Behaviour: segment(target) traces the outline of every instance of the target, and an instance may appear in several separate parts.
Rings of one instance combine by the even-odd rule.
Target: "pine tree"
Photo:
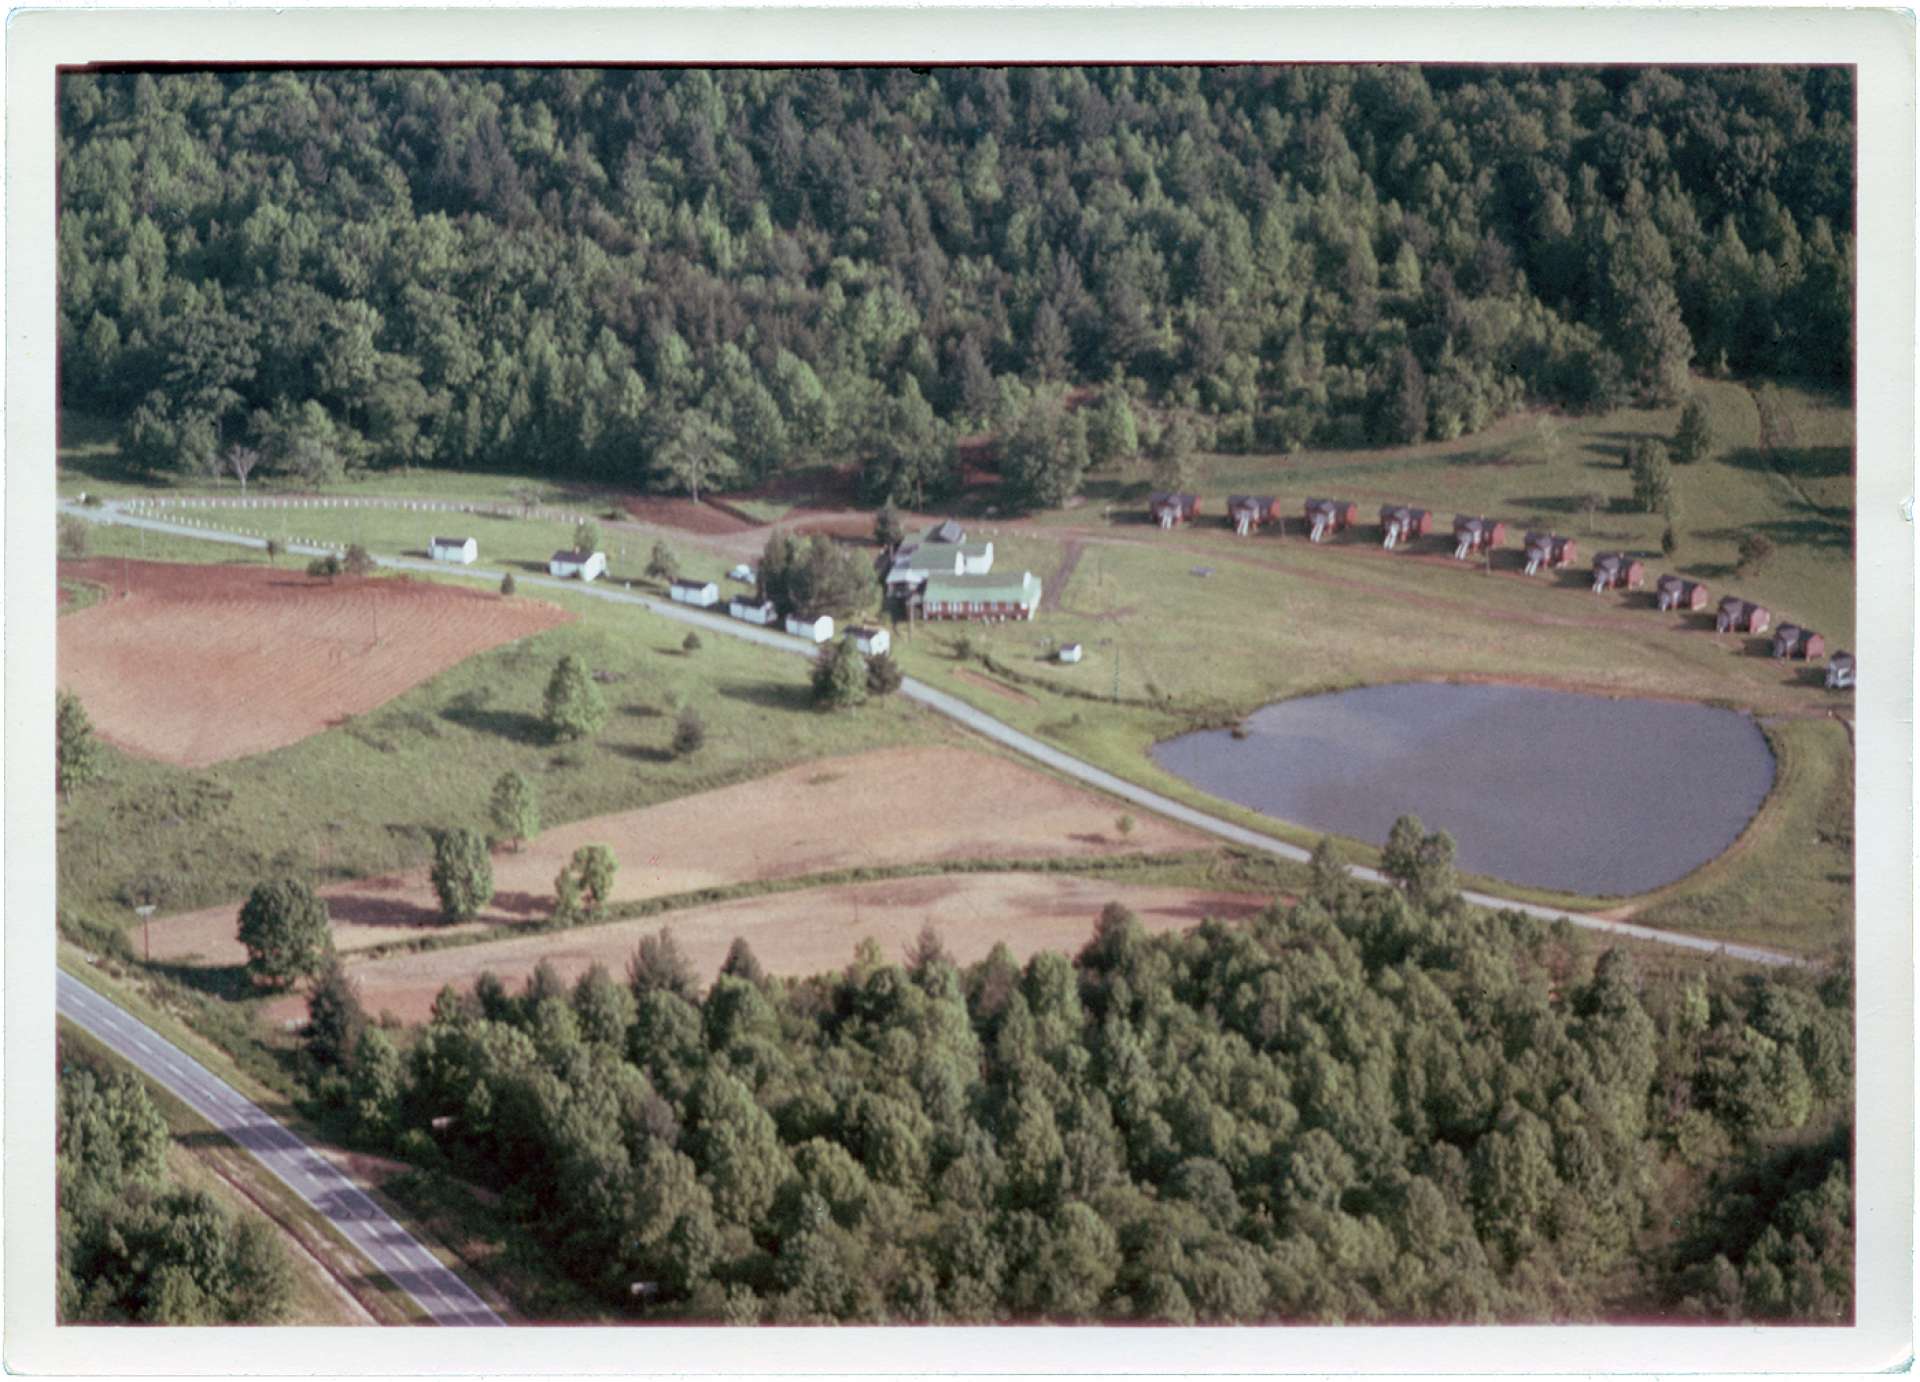
[[[815,703],[827,709],[844,709],[859,705],[867,698],[867,670],[864,657],[850,639],[844,639],[820,651],[816,659],[813,674],[813,690]]]
[[[1709,414],[1703,402],[1697,397],[1691,397],[1682,412],[1676,432],[1670,445],[1672,460],[1678,464],[1689,464],[1708,457],[1712,452],[1714,440]]]

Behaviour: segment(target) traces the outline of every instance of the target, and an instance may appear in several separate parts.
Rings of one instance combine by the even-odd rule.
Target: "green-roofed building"
[[[916,599],[920,617],[932,620],[969,620],[992,621],[1033,618],[1039,607],[1042,591],[1042,580],[1028,570],[1016,575],[1009,573],[966,575],[932,575]]]

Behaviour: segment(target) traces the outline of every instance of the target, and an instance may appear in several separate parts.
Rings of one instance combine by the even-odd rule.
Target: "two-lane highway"
[[[72,976],[61,971],[57,977],[57,1010],[146,1073],[246,1150],[332,1224],[382,1272],[413,1298],[436,1324],[498,1326],[504,1323],[457,1275],[441,1263],[324,1156],[169,1041]]]

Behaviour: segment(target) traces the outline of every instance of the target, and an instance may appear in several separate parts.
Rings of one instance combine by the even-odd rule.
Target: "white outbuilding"
[[[1082,661],[1083,653],[1082,645],[1077,643],[1063,645],[1058,651],[1058,662],[1065,664],[1076,664]]]
[[[702,581],[689,578],[675,578],[670,585],[670,598],[675,601],[703,608],[712,607],[719,602],[718,584],[710,580]]]
[[[810,619],[796,614],[787,616],[785,623],[786,633],[817,643],[824,643],[832,638],[834,630],[834,621],[831,616],[823,615]]]
[[[775,622],[777,615],[776,607],[771,600],[761,599],[744,593],[729,600],[728,610],[732,617],[758,625],[770,625]]]
[[[850,626],[846,632],[852,638],[858,651],[867,656],[878,656],[887,654],[890,649],[890,632],[883,628],[859,626]]]
[[[583,581],[590,581],[606,572],[606,559],[603,552],[595,551],[590,553],[573,550],[562,550],[554,553],[550,559],[549,568],[551,575],[557,578],[577,577]]]
[[[429,555],[432,560],[468,564],[475,562],[478,553],[477,540],[472,536],[461,538],[435,536],[430,538]]]

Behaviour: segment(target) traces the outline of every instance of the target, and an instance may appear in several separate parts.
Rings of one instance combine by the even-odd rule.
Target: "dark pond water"
[[[1429,830],[1444,829],[1454,837],[1462,869],[1518,883],[1592,895],[1631,895],[1672,882],[1727,849],[1752,817],[1773,784],[1774,759],[1757,725],[1745,714],[1686,703],[1606,698],[1502,685],[1401,684],[1296,699],[1266,707],[1247,718],[1245,739],[1223,730],[1192,733],[1155,745],[1157,764],[1203,790],[1286,821],[1376,844],[1383,843],[1396,817],[1414,813]]]

